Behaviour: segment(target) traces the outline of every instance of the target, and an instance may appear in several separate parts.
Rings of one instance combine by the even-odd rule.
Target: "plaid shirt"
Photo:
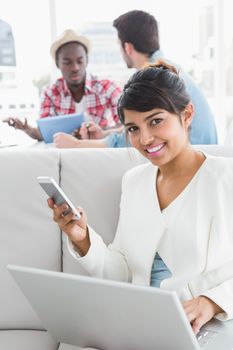
[[[87,109],[86,114],[97,124],[103,128],[111,127],[120,124],[119,118],[117,112],[117,102],[121,93],[121,89],[113,82],[106,79],[100,80],[90,75],[87,75],[85,85],[85,92]],[[64,78],[60,78],[51,86],[46,87],[43,91],[41,97],[41,101],[40,118],[44,118],[50,116],[54,116],[64,114],[71,114],[76,112],[75,102]]]

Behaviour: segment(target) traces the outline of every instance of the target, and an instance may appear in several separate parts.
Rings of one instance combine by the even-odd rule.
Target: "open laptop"
[[[8,265],[8,269],[41,320],[44,326],[56,341],[78,346],[93,347],[104,350],[193,350],[197,349],[214,350],[228,350],[233,349],[233,321],[223,323],[216,320],[209,323],[202,332],[203,334],[199,342],[193,332],[180,302],[175,292],[162,290],[157,288],[147,287],[77,275],[12,265]]]
[[[52,143],[53,141],[53,135],[58,132],[64,132],[70,134],[77,128],[79,128],[84,121],[84,115],[82,114],[68,114],[66,115],[62,115],[37,119],[37,124],[42,136],[45,143]]]

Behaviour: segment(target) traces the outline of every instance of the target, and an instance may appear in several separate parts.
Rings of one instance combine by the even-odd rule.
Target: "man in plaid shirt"
[[[106,129],[107,134],[120,129],[121,125],[117,113],[117,102],[122,90],[112,81],[105,79],[100,80],[86,72],[88,60],[88,55],[90,48],[90,43],[87,38],[79,35],[72,30],[66,30],[51,46],[50,52],[62,74],[62,77],[56,80],[54,84],[45,88],[42,93],[41,99],[40,118],[45,118],[49,116],[53,116],[76,113],[81,114],[85,114],[87,120],[96,124],[102,129]],[[25,123],[16,118],[9,118],[5,120],[11,126],[24,131],[33,138],[40,140],[42,139],[39,129],[29,126],[25,118]]]
[[[103,129],[114,126],[119,123],[119,118],[118,118],[116,105],[121,91],[114,83],[106,79],[104,80],[99,80],[87,73],[84,88],[84,95],[86,98],[86,113],[89,117],[92,120]],[[41,100],[40,118],[64,114],[72,114],[76,112],[76,102],[72,95],[64,76],[55,82],[52,86],[45,88],[42,93]],[[111,118],[106,118],[106,111],[109,112]]]

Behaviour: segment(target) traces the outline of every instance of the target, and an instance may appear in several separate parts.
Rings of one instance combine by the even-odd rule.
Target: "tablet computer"
[[[53,141],[53,135],[58,132],[64,132],[70,134],[77,128],[79,128],[84,121],[84,114],[80,114],[74,113],[76,114],[59,115],[50,117],[42,118],[37,120],[37,124],[40,131],[43,139],[45,143],[52,143]]]

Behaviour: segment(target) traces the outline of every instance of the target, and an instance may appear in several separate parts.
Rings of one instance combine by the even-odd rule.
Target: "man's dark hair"
[[[126,41],[134,45],[135,50],[141,53],[151,56],[154,52],[160,48],[159,42],[158,25],[156,20],[153,16],[146,12],[138,10],[134,10],[126,13],[120,16],[114,20],[113,25],[118,32],[118,36],[121,42],[122,47]]]

